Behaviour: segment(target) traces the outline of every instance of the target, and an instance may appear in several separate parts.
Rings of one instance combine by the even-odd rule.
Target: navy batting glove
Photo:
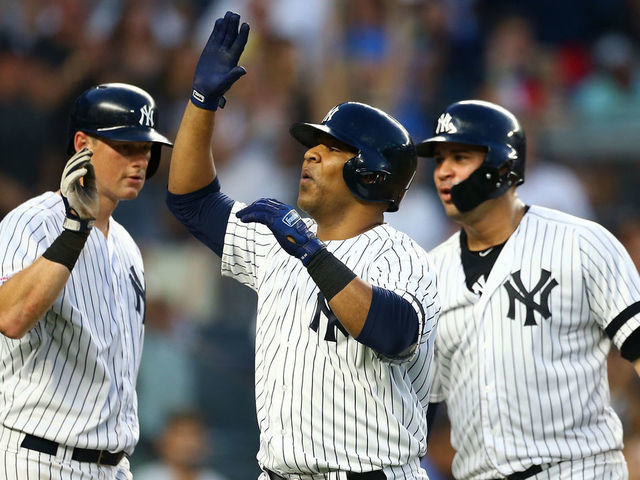
[[[284,250],[291,255],[297,257],[306,267],[314,255],[325,248],[324,243],[317,238],[307,227],[294,208],[284,203],[274,199],[267,199],[263,198],[238,211],[236,215],[243,223],[256,222],[266,225],[271,231]]]
[[[215,111],[219,105],[222,109],[226,101],[222,95],[247,71],[237,64],[246,44],[249,32],[249,25],[244,23],[238,28],[240,16],[232,12],[227,12],[224,17],[216,20],[213,30],[201,55],[195,70],[191,100],[197,107]]]

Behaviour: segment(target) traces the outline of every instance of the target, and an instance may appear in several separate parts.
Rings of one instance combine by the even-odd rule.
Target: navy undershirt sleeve
[[[234,201],[220,191],[220,184],[217,176],[212,183],[198,190],[185,194],[173,194],[167,190],[166,203],[169,209],[180,222],[199,240],[221,257],[224,245],[224,238],[229,217]]]
[[[360,343],[368,346],[382,354],[390,357],[400,355],[415,343],[418,337],[419,320],[416,312],[408,301],[391,291],[373,286],[373,296],[367,317],[362,330],[357,339]]]
[[[427,423],[427,440],[429,440],[432,430],[433,432],[436,415],[437,410],[440,405],[440,402],[436,403],[429,403],[427,409],[426,417]]]

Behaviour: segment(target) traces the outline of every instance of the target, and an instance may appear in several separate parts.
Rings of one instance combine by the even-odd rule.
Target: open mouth
[[[451,188],[447,187],[444,187],[439,189],[439,192],[441,199],[445,201],[449,201],[451,198]]]

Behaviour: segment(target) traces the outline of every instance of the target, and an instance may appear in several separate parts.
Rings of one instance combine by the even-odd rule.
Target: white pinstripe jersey
[[[63,290],[45,316],[22,339],[13,339],[0,335],[0,422],[6,427],[55,441],[66,446],[132,452],[139,436],[135,387],[143,340],[144,290],[143,265],[139,249],[124,228],[111,218],[108,239],[97,229],[93,229]],[[65,207],[60,196],[52,192],[47,192],[26,202],[9,213],[0,224],[0,277],[3,281],[32,264],[61,233]]]
[[[265,226],[256,223],[242,224],[234,215],[244,204],[235,202],[227,226],[221,271],[255,290],[258,296],[255,387],[257,414],[261,434],[258,460],[261,466],[282,474],[295,473],[307,474],[331,471],[369,471],[392,465],[404,465],[424,454],[426,447],[426,422],[424,409],[432,376],[433,338],[439,307],[434,278],[426,253],[406,235],[385,224],[347,240],[326,242],[327,248],[362,279],[374,285],[393,291],[409,301],[418,314],[420,325],[417,345],[401,359],[387,360],[346,334],[321,299],[319,290],[300,261],[286,253]],[[306,220],[311,229],[315,230],[314,222]]]
[[[532,206],[502,249],[480,295],[468,291],[461,262],[460,233],[456,234],[431,252],[438,277],[442,306],[435,352],[436,377],[431,395],[431,402],[446,400],[452,427],[451,441],[456,451],[453,468],[455,478],[484,479],[524,470],[532,465],[582,458],[622,448],[622,425],[610,405],[606,360],[611,344],[607,331],[618,348],[640,324],[640,278],[629,256],[620,243],[601,226],[554,210]]]

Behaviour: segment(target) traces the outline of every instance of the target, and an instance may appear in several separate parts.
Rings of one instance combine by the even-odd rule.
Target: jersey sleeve
[[[413,357],[419,346],[424,345],[435,330],[440,309],[440,303],[437,291],[435,274],[429,262],[427,253],[406,236],[402,236],[400,240],[396,239],[391,243],[390,247],[381,252],[370,267],[366,280],[374,285],[394,292],[409,302],[417,314],[419,323],[418,335],[416,343],[400,356],[397,360],[407,360]]]
[[[0,224],[0,284],[3,283],[14,275],[32,264],[36,259],[42,255],[60,233],[62,227],[58,225],[57,219],[52,217],[47,211],[35,208],[18,208],[7,214]]]
[[[602,227],[598,226],[581,236],[580,250],[582,270],[590,310],[594,317],[626,358],[633,360],[640,357],[637,338],[640,331],[640,276],[630,256],[623,246],[612,234]],[[625,355],[631,348],[633,355]]]
[[[236,213],[247,205],[240,202],[235,202],[230,213],[224,242],[223,253],[221,260],[221,271],[223,275],[231,277],[254,290],[258,289],[259,274],[264,270],[263,266],[266,261],[274,256],[280,249],[279,245],[270,230],[265,226],[255,222],[243,223],[236,217]]]
[[[434,356],[434,360],[432,363],[432,378],[431,387],[429,391],[428,402],[431,403],[438,403],[446,400],[447,396],[447,392],[441,375],[443,366],[440,360],[437,346],[437,342],[436,344]]]

